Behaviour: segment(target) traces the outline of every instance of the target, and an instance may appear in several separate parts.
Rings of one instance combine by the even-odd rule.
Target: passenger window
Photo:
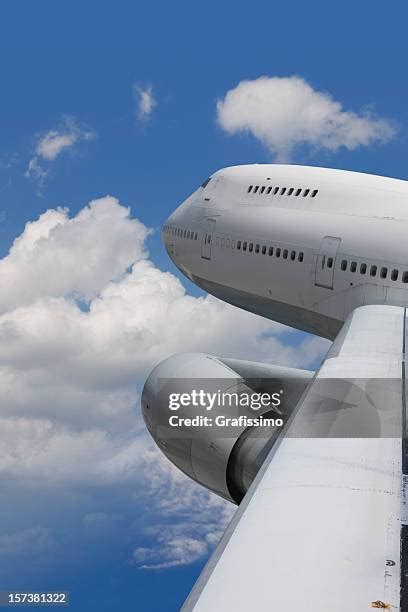
[[[350,267],[350,271],[354,273],[355,272],[356,272],[357,267],[357,263],[354,261],[352,261]]]
[[[260,246],[258,243],[255,247],[255,253],[259,253],[260,247]]]
[[[290,188],[287,193],[288,196],[291,196],[294,190],[294,188]]]
[[[279,190],[279,187],[275,187],[274,192],[273,192],[275,196],[278,192]]]
[[[344,271],[347,269],[347,260],[342,260],[341,263],[341,270]]]
[[[279,258],[281,254],[281,248],[277,247],[279,248],[276,248],[275,254],[277,258],[278,257]]]
[[[266,253],[266,246],[264,246],[266,245],[262,246],[262,254],[265,255]]]
[[[287,259],[288,255],[288,250],[286,249],[284,249],[283,254],[283,258],[286,259]]]
[[[384,279],[387,277],[388,269],[386,267],[382,267],[380,272],[380,276],[383,280]]]
[[[370,276],[374,277],[375,275],[376,277],[377,271],[377,267],[376,265],[372,265],[370,269]]]
[[[266,188],[265,186],[262,186],[260,190],[261,195],[263,192],[264,194],[264,192]]]
[[[332,268],[333,266],[333,258],[331,257],[330,256],[327,260],[327,266],[328,268]]]
[[[392,281],[396,281],[398,279],[399,271],[397,269],[393,269],[391,273],[391,279]]]
[[[197,240],[198,236],[198,232],[195,232],[195,240]]]
[[[299,196],[302,190],[301,188],[298,188],[295,193],[295,196]]]
[[[408,281],[408,272],[406,271],[404,271],[402,277],[402,281],[403,283],[407,283]]]
[[[286,187],[282,187],[284,188],[281,188],[280,195],[284,195],[285,191],[286,191]]]
[[[235,249],[236,243],[236,242],[237,241],[233,240],[232,239],[231,244],[232,249]]]
[[[304,253],[303,252],[299,252],[298,259],[299,262],[303,262],[304,257]]]
[[[243,242],[243,250],[246,251],[247,249],[247,242]]]
[[[362,274],[366,274],[367,268],[367,264],[363,263],[360,266],[360,273]]]
[[[271,192],[272,188],[273,187],[269,186],[266,191],[267,195],[268,194]]]
[[[294,261],[296,257],[296,253],[295,251],[291,251],[291,253],[290,257],[292,261]]]
[[[253,187],[251,184],[248,188],[247,192],[250,193],[252,191]]]
[[[274,249],[271,245],[271,247],[269,247],[269,251],[268,252],[269,256],[272,256],[274,251]]]
[[[187,230],[184,230],[184,238],[186,238]]]
[[[241,248],[241,241],[237,241],[237,249],[240,250]]]
[[[318,190],[316,189],[312,191],[311,196],[311,197],[315,198],[318,193]]]
[[[253,250],[253,243],[250,243],[249,246],[249,252],[252,252]]]
[[[255,186],[253,190],[254,194],[255,193],[259,190],[259,186]]]
[[[303,193],[303,197],[305,197],[309,194],[310,190],[311,189],[305,189]]]
[[[188,229],[187,233],[187,237],[189,240],[190,236],[190,232]]]

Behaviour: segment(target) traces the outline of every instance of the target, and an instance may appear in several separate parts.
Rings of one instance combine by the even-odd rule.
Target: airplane
[[[217,494],[237,504],[237,511],[183,606],[182,611],[221,611],[354,612],[372,609],[408,610],[408,518],[406,508],[407,453],[406,434],[406,377],[405,354],[408,295],[408,181],[336,169],[276,164],[254,164],[224,168],[214,173],[171,214],[163,226],[162,239],[172,261],[192,283],[227,303],[281,323],[334,341],[317,372],[196,353],[173,355],[156,366],[146,381],[142,395],[142,411],[148,429],[162,452],[187,475]],[[238,426],[225,433],[209,428],[182,427],[176,435],[170,426],[166,381],[174,381],[186,388],[187,380],[200,380],[226,391],[236,388],[266,391],[270,380],[277,380],[285,393],[286,417],[284,428]],[[179,416],[197,416],[202,408],[189,406],[176,411]]]

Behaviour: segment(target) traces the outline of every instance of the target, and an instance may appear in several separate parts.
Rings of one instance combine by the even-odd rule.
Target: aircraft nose
[[[170,258],[174,261],[174,234],[175,230],[172,225],[171,216],[170,216],[163,225],[161,233],[161,239],[164,246]]]

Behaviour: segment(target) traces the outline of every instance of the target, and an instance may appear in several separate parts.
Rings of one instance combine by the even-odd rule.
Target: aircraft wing
[[[407,609],[405,584],[401,577],[408,573],[405,549],[407,539],[404,512],[403,472],[405,468],[406,385],[404,356],[406,309],[400,307],[373,305],[358,308],[350,314],[312,382],[301,399],[285,432],[273,448],[181,610],[200,612],[258,611],[313,612],[360,612],[374,608],[397,610]]]

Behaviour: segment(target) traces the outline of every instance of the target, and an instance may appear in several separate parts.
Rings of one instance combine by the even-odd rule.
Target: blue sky
[[[50,222],[64,228],[52,243],[79,267],[87,267],[95,252],[104,265],[91,267],[89,276],[78,278],[67,264],[60,276],[71,279],[63,287],[49,261],[54,251],[49,250],[32,264],[20,254],[4,272],[0,296],[1,316],[17,328],[21,344],[0,333],[0,369],[11,392],[0,398],[0,416],[12,420],[15,400],[19,420],[16,442],[20,464],[0,460],[1,483],[5,498],[0,513],[4,531],[0,536],[1,588],[63,589],[72,591],[72,609],[177,611],[199,573],[212,547],[159,570],[140,569],[134,550],[171,546],[158,538],[157,529],[174,533],[173,543],[185,530],[195,542],[225,522],[224,510],[161,466],[142,430],[136,394],[147,372],[160,357],[186,348],[182,330],[175,325],[175,337],[143,361],[138,338],[155,332],[163,320],[157,319],[150,330],[126,326],[127,348],[122,350],[123,329],[109,332],[114,304],[105,296],[110,279],[119,284],[131,264],[140,260],[146,242],[153,268],[146,270],[141,260],[136,279],[155,278],[156,285],[168,283],[151,308],[178,290],[178,275],[161,246],[158,231],[146,237],[134,219],[157,230],[169,213],[213,171],[226,165],[274,161],[271,150],[250,133],[229,134],[216,122],[216,103],[245,79],[301,76],[316,92],[326,92],[348,111],[387,121],[394,131],[383,144],[375,139],[353,150],[342,145],[335,151],[304,144],[293,150],[292,161],[407,178],[407,6],[401,1],[388,8],[384,3],[270,2],[235,3],[203,2],[24,2],[2,2],[0,25],[1,94],[0,99],[0,257],[6,257],[14,240],[23,233],[25,225],[51,208]],[[307,335],[288,333],[244,315],[233,315],[249,330],[225,348],[227,353],[267,359],[276,354],[284,362],[310,366],[318,361],[324,348]],[[39,160],[47,176],[25,175],[42,139],[51,132],[65,134],[73,129],[76,141],[52,158]],[[218,337],[231,318],[210,302],[193,302],[221,319],[206,338],[197,331],[196,350],[222,350]],[[89,362],[57,330],[59,324],[72,332],[84,324],[95,347]],[[110,335],[108,358],[87,312],[73,311],[98,309],[103,302],[105,308],[99,336]],[[93,462],[76,443],[74,434],[95,444],[99,462],[82,478],[82,466]],[[155,104],[147,118],[138,118],[138,90],[150,87]],[[121,203],[104,201],[87,220],[69,224],[92,200],[110,195]],[[95,227],[95,244],[86,243],[81,260],[75,261],[81,246],[73,231],[84,222],[83,236],[90,236]],[[142,294],[117,314],[116,323],[145,307]],[[68,460],[59,451],[65,445],[80,457],[69,471],[57,467]],[[163,510],[162,499],[173,499],[188,490],[185,509],[176,504]],[[58,433],[56,447],[36,429],[26,433],[29,425]],[[24,291],[36,274],[51,281],[43,286]],[[181,281],[195,300],[201,293],[185,280]],[[180,317],[190,308],[190,300],[181,296]],[[63,221],[54,210],[60,206],[70,208]],[[133,450],[132,435],[143,441]],[[160,549],[151,557],[160,565]],[[171,551],[163,563],[175,560]],[[13,375],[21,386],[13,388]],[[123,206],[132,209],[126,218]],[[250,332],[257,342],[249,344]],[[171,271],[171,279],[160,274]]]

